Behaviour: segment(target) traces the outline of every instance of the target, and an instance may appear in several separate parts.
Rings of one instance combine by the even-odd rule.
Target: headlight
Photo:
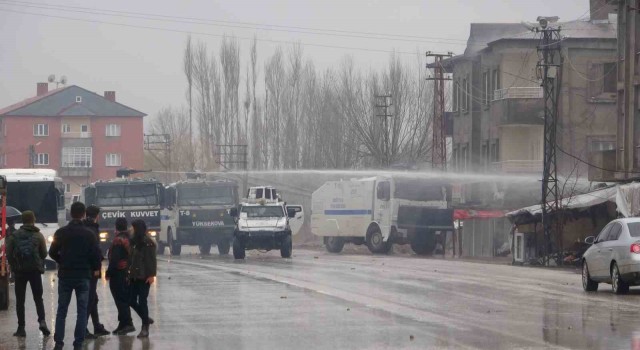
[[[148,232],[151,237],[155,238],[157,236],[157,232],[155,231],[150,231]]]
[[[108,234],[107,232],[101,232],[100,231],[99,236],[101,242],[105,242],[107,240]]]
[[[47,238],[47,242],[51,244],[53,241],[53,236],[48,236]]]

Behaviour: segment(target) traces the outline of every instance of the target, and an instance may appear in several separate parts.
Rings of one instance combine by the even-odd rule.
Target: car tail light
[[[640,243],[632,243],[630,247],[630,251],[631,253],[640,254]]]

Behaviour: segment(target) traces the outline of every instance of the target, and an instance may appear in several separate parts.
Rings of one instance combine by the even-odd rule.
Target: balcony
[[[493,126],[516,124],[525,125],[543,125],[544,108],[543,93],[541,87],[512,87],[505,89],[495,90],[493,99],[490,107],[490,113]]]
[[[83,138],[81,139],[87,138],[91,138],[91,132],[63,132],[62,134],[62,138]]]
[[[543,91],[542,87],[510,87],[510,88],[495,90],[494,95],[493,101],[508,99],[539,99],[543,98]]]
[[[542,173],[543,169],[543,163],[540,159],[539,161],[533,160],[508,160],[506,161],[496,162],[492,163],[492,170],[498,173],[519,174],[537,174]]]

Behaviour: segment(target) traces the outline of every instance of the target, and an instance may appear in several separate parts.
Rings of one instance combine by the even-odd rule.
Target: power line
[[[221,38],[228,37],[227,35],[183,30],[155,27],[103,21],[77,18],[28,12],[5,9],[0,8],[0,12],[7,12],[30,15],[44,17],[99,24],[103,24],[142,29],[155,30],[178,33],[208,36]],[[408,55],[417,55],[417,52],[397,51],[392,50],[372,49],[365,48],[318,44],[289,41],[266,39],[255,39],[260,42],[267,42],[279,44],[295,45],[299,44],[304,46],[349,50],[397,54]],[[240,37],[235,36],[236,39],[253,41],[254,38]]]
[[[587,76],[589,75],[586,75],[578,70],[577,69],[569,57],[569,55],[568,54],[566,58],[569,64],[570,68],[570,69],[577,73],[579,77],[586,81],[591,82],[597,82],[603,80],[611,73],[615,70],[617,69],[617,64],[613,64],[612,68],[611,68],[605,73],[601,76],[597,78],[592,79]]]
[[[132,18],[149,20],[169,22],[215,26],[235,28],[296,33],[331,36],[384,40],[461,45],[466,45],[467,40],[461,39],[390,34],[382,33],[336,30],[266,24],[215,20],[202,18],[171,16],[139,12],[122,11],[84,7],[48,4],[40,4],[29,2],[6,0],[1,0],[0,2],[8,6],[15,6],[28,7],[49,10],[70,12],[117,17]]]

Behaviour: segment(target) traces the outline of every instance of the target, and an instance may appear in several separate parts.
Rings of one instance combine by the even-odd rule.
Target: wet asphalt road
[[[374,256],[366,254],[334,255],[319,251],[294,250],[294,259],[280,259],[278,252],[250,253],[246,261],[234,261],[232,257],[185,255],[178,258],[165,257],[159,264],[159,281],[152,288],[149,301],[151,313],[156,322],[151,328],[151,339],[143,341],[131,336],[109,336],[96,341],[85,341],[85,349],[339,349],[458,348],[507,349],[528,348],[632,349],[634,341],[640,343],[640,289],[632,289],[630,295],[618,296],[612,294],[608,285],[601,285],[598,294],[582,293],[579,274],[572,270],[554,270],[403,256]],[[15,309],[0,312],[0,349],[49,349],[53,347],[52,339],[43,339],[37,330],[34,305],[27,295],[28,337],[22,342],[10,336],[15,329]],[[117,326],[117,317],[107,285],[104,280],[99,286],[101,317],[109,329]],[[56,279],[54,271],[44,275],[47,322],[53,328]],[[71,306],[67,323],[66,344],[72,343],[75,308]],[[134,315],[134,322],[139,329],[140,320]]]

